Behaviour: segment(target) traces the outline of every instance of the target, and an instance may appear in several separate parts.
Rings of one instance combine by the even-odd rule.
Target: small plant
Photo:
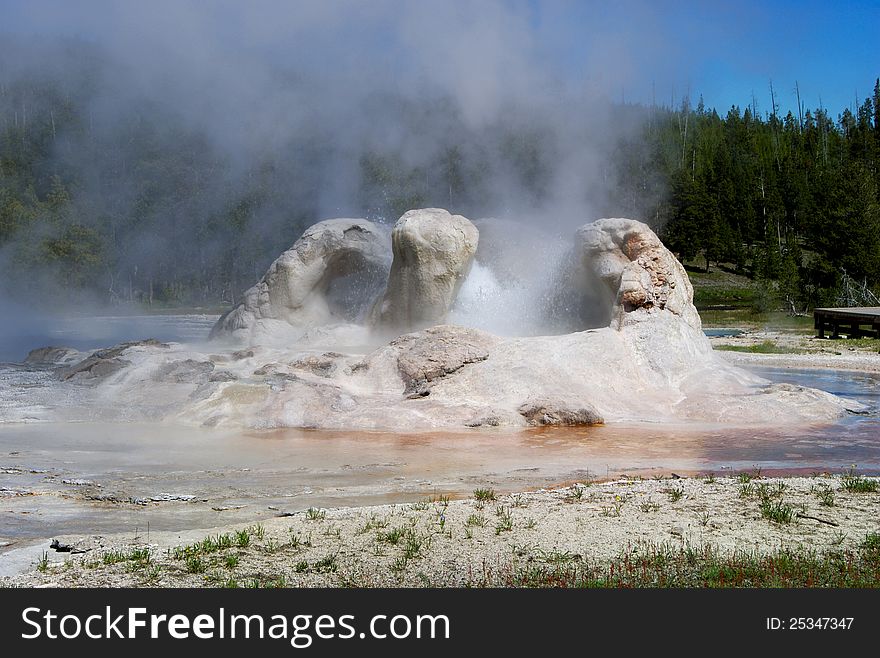
[[[338,571],[337,554],[333,553],[326,556],[320,560],[314,563],[313,568],[317,573],[329,573]]]
[[[539,561],[549,564],[564,564],[580,560],[582,556],[566,551],[562,551],[554,550],[546,552],[540,549],[537,556]]]
[[[658,511],[660,510],[660,505],[653,501],[646,501],[640,505],[640,511],[647,513]]]
[[[423,539],[411,533],[407,538],[403,551],[403,556],[408,560],[419,556],[423,547],[424,543]]]
[[[185,561],[185,567],[187,572],[195,574],[204,573],[207,567],[204,561],[198,555],[189,555]]]
[[[529,530],[533,529],[537,526],[537,522],[533,519],[530,518],[524,525],[525,529],[529,529]]]
[[[764,498],[760,505],[760,511],[763,518],[778,524],[787,524],[792,521],[794,514],[794,508],[783,501],[773,501],[768,498]]]
[[[813,487],[812,491],[819,500],[821,505],[828,507],[833,507],[835,504],[835,496],[834,491],[827,483],[821,483],[820,485]]]
[[[297,573],[309,573],[309,564],[306,560],[301,560],[296,563],[293,570]]]
[[[709,511],[703,511],[698,517],[701,526],[706,527],[708,524],[710,517]]]
[[[670,487],[663,490],[663,493],[666,493],[672,503],[678,502],[684,495],[684,491],[682,487]]]
[[[428,509],[430,502],[426,500],[422,500],[412,504],[410,508],[414,511],[424,511]]]
[[[473,493],[475,500],[482,502],[491,502],[496,500],[496,493],[494,489],[488,488],[482,488],[476,489]]]
[[[102,554],[102,563],[107,566],[123,562],[127,560],[127,555],[121,551],[108,551]]]
[[[737,478],[737,482],[742,485],[750,484],[752,478],[751,474],[744,472],[738,474]]]
[[[158,565],[153,565],[144,572],[144,582],[151,584],[156,583],[160,579],[162,568]]]
[[[315,508],[309,508],[306,512],[306,519],[313,521],[321,520],[325,519],[326,515],[326,511]]]
[[[150,548],[141,548],[139,549],[133,549],[128,556],[128,560],[146,565],[151,562],[152,556]]]
[[[247,548],[250,543],[250,533],[246,530],[241,530],[236,532],[234,538],[236,546],[240,548]]]
[[[291,549],[295,550],[299,550],[304,543],[299,534],[295,534],[291,532],[290,544],[289,545]]]
[[[754,485],[747,481],[747,482],[741,484],[739,490],[739,498],[750,498],[754,495],[755,491]]]
[[[880,533],[877,532],[867,533],[865,540],[861,543],[859,549],[875,558],[880,558]]]
[[[224,559],[225,565],[228,569],[233,569],[239,565],[240,557],[236,554],[231,553],[226,555]]]
[[[287,579],[283,574],[278,576],[271,580],[265,581],[262,587],[274,589],[279,589],[287,587]]]
[[[616,503],[612,506],[602,506],[600,513],[600,516],[605,517],[620,517],[621,515],[622,506],[620,503]]]
[[[447,495],[440,495],[438,498],[432,499],[431,503],[436,503],[443,507],[444,509],[448,507],[450,500]]]
[[[716,483],[717,482],[715,477],[713,473],[710,473],[709,475],[704,478],[704,483],[707,484],[711,485]]]
[[[842,476],[842,488],[848,492],[853,493],[872,493],[876,492],[880,489],[880,485],[876,479],[868,479],[860,475],[856,475],[854,470],[850,469]]]
[[[573,486],[575,487],[570,488],[563,498],[564,501],[568,503],[573,503],[582,500],[584,493],[584,489],[578,485]]]
[[[513,525],[512,516],[508,508],[500,507],[497,513],[498,519],[495,528],[496,535],[499,535],[503,532],[507,532],[513,530]]]
[[[398,556],[395,560],[390,566],[391,571],[395,573],[400,573],[405,570],[408,565],[408,560],[403,556]]]
[[[260,524],[256,524],[249,529],[250,534],[251,534],[261,541],[265,538],[265,528]]]
[[[377,542],[389,544],[396,545],[403,539],[407,532],[405,528],[393,528],[387,531],[377,533]]]
[[[771,484],[763,482],[758,483],[755,488],[755,492],[760,500],[765,500],[782,497],[787,488],[786,482],[781,481],[774,484]]]
[[[470,514],[466,521],[466,526],[470,526],[485,527],[487,524],[487,520],[484,516],[476,514]]]
[[[42,555],[37,564],[37,570],[42,573],[44,573],[48,570],[49,562],[49,556],[47,551],[43,551]]]

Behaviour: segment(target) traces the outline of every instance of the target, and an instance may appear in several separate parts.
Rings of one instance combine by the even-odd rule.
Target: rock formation
[[[393,261],[385,294],[373,313],[373,322],[378,327],[394,331],[409,331],[443,323],[470,268],[478,244],[479,232],[471,222],[460,215],[452,215],[443,209],[410,210],[400,218],[392,230],[392,243]]]
[[[663,311],[667,311],[679,317],[690,326],[699,330],[701,326],[700,318],[692,302],[693,290],[684,268],[647,225],[635,220],[619,218],[606,218],[586,225],[578,231],[584,264],[604,283],[612,306],[612,325],[618,328],[645,319],[646,315]]]
[[[380,291],[391,263],[386,231],[374,223],[361,219],[330,219],[311,226],[293,246],[274,261],[262,279],[245,293],[241,302],[220,318],[211,333],[211,338],[230,337],[249,343],[289,344],[311,328],[335,323],[357,321]],[[347,279],[349,286],[336,286]]]
[[[124,413],[126,418],[165,418],[211,426],[282,427],[394,430],[447,428],[695,421],[744,425],[827,421],[859,405],[824,392],[797,386],[773,384],[726,362],[713,352],[692,302],[692,288],[683,267],[645,224],[629,219],[602,219],[580,229],[577,247],[585,271],[602,285],[611,325],[559,335],[500,337],[478,329],[442,324],[474,257],[479,233],[469,221],[438,209],[406,212],[392,233],[393,259],[385,296],[373,308],[371,322],[388,331],[416,328],[379,347],[356,342],[358,326],[348,323],[341,334],[325,324],[352,318],[334,307],[334,284],[349,273],[382,272],[380,287],[388,265],[387,235],[364,220],[331,220],[315,225],[277,261],[237,307],[218,321],[214,334],[240,334],[251,343],[250,349],[205,355],[179,344],[125,344],[86,356],[73,366],[67,353],[55,371],[65,386],[77,386],[91,397],[87,406],[80,395],[56,395],[51,402],[72,417],[85,409],[90,418],[99,405],[103,414]],[[355,286],[353,306],[359,310],[369,303],[373,292]],[[297,340],[273,344],[263,339],[281,333],[280,324]],[[48,349],[31,355],[43,363],[61,353]],[[345,350],[325,344],[349,331]]]

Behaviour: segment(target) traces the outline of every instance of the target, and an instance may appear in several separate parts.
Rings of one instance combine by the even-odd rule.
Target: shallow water
[[[68,347],[83,351],[97,349],[125,341],[152,338],[162,341],[197,343],[204,341],[219,316],[207,314],[171,314],[163,315],[77,316],[52,317],[43,321],[33,321],[21,326],[0,328],[0,362],[21,362],[30,350],[50,345]]]
[[[246,432],[185,428],[155,424],[0,424],[0,551],[33,539],[72,534],[141,533],[146,529],[175,531],[251,521],[283,512],[326,507],[413,501],[436,495],[466,495],[479,487],[492,487],[501,492],[537,488],[576,480],[625,474],[649,476],[671,473],[730,473],[759,467],[766,472],[840,471],[855,464],[861,472],[880,473],[880,376],[853,372],[752,368],[761,377],[819,388],[864,402],[872,411],[866,415],[850,415],[834,423],[803,427],[734,428],[713,426],[621,425],[578,429],[480,430],[402,434],[289,430]],[[180,337],[180,325],[162,315],[153,329],[166,325]],[[28,388],[22,388],[16,401],[5,395],[7,404],[28,404]],[[191,501],[153,501],[167,494],[194,497]],[[116,337],[120,340],[144,337],[148,332]],[[35,371],[33,386],[39,388],[41,373]],[[183,324],[192,328],[200,326],[197,319]]]
[[[744,330],[732,328],[709,328],[703,330],[704,334],[709,337],[736,337],[743,334]]]

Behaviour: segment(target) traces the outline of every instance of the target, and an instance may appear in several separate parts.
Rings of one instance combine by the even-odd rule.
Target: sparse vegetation
[[[874,493],[880,490],[880,484],[877,479],[869,479],[855,473],[854,469],[849,469],[843,476],[841,480],[841,488],[846,491],[852,493]]]
[[[760,343],[751,345],[730,345],[724,344],[715,346],[715,350],[763,354],[801,354],[806,353],[806,350],[779,345],[772,341],[766,340]]]
[[[667,495],[672,503],[678,502],[684,495],[684,491],[682,487],[668,487],[663,490],[663,493],[667,494]]]
[[[473,494],[474,498],[478,501],[485,502],[491,502],[496,500],[496,493],[494,489],[488,488],[482,488],[474,490]]]
[[[858,551],[831,551],[822,553],[806,550],[783,549],[764,554],[744,552],[722,553],[708,546],[697,548],[672,546],[665,544],[647,544],[626,549],[608,563],[586,561],[531,565],[469,583],[473,586],[497,585],[514,587],[645,588],[789,588],[804,587],[873,588],[880,587],[880,550],[875,551],[872,546],[880,546],[879,536],[865,542]]]
[[[794,508],[783,501],[774,501],[768,498],[764,498],[760,504],[760,511],[763,518],[778,524],[790,524],[794,516]]]
[[[513,528],[513,522],[511,513],[509,509],[510,508],[500,507],[497,511],[498,520],[495,527],[495,534],[499,535],[503,532],[510,532]]]
[[[487,523],[487,520],[484,516],[476,514],[470,514],[466,521],[466,526],[486,527]]]
[[[311,521],[325,520],[326,516],[326,511],[315,508],[309,508],[306,512],[306,518]]]
[[[833,507],[835,504],[835,496],[834,489],[825,483],[822,483],[812,488],[812,493],[814,493],[822,505],[828,507]]]
[[[205,561],[197,555],[190,555],[185,558],[185,568],[188,573],[197,574],[204,573],[207,568]]]

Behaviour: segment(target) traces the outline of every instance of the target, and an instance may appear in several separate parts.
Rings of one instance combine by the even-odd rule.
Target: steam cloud
[[[56,136],[52,161],[44,164],[47,172],[73,172],[77,207],[95,210],[76,219],[89,226],[127,216],[143,191],[124,139],[140,121],[155,127],[152,144],[130,144],[139,151],[171,145],[209,158],[216,166],[189,171],[185,157],[168,177],[199,192],[177,205],[157,208],[142,229],[125,227],[135,238],[118,247],[122,262],[107,270],[108,287],[123,291],[135,265],[160,269],[217,261],[235,237],[211,221],[249,190],[258,189],[262,197],[248,212],[247,243],[238,245],[231,257],[251,264],[250,270],[230,284],[234,295],[255,282],[267,264],[309,224],[331,216],[363,216],[393,222],[381,197],[364,193],[362,156],[371,151],[391,156],[404,167],[417,168],[425,178],[412,184],[435,192],[444,173],[436,164],[450,148],[463,150],[463,161],[485,163],[480,172],[462,170],[461,177],[482,182],[466,196],[450,185],[424,201],[473,218],[493,216],[532,222],[563,234],[591,219],[613,213],[637,214],[638,208],[618,196],[611,158],[621,139],[635,139],[647,115],[643,109],[610,104],[626,88],[650,89],[651,81],[640,71],[644,63],[674,52],[665,46],[652,3],[631,3],[616,9],[573,3],[483,1],[405,2],[374,0],[222,2],[67,2],[8,2],[5,35],[0,35],[0,120],[8,123],[28,109],[3,103],[4,94],[20,80],[52,80],[67,96],[85,103],[89,113],[75,129]],[[540,142],[538,172],[528,182],[511,162],[510,152],[526,153]],[[567,21],[571,10],[589,14],[575,29]],[[17,281],[0,292],[7,297],[26,284]],[[53,283],[49,272],[43,281],[25,283],[32,288]]]

